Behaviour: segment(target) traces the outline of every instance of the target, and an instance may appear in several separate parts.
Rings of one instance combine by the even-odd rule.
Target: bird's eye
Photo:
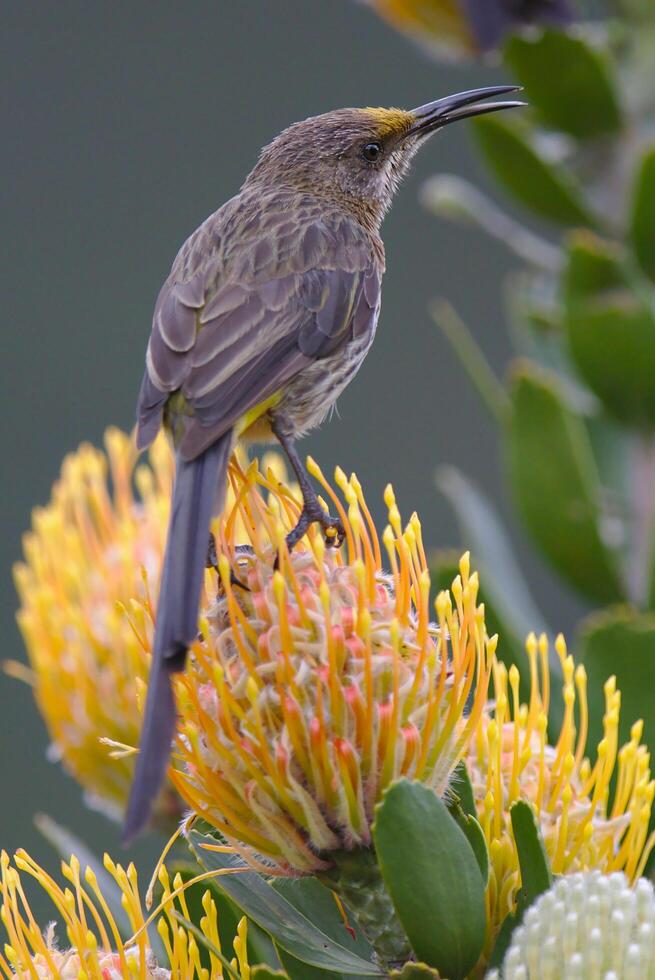
[[[382,152],[382,148],[380,144],[376,142],[371,142],[364,145],[362,152],[365,160],[369,162],[374,162],[378,160]]]

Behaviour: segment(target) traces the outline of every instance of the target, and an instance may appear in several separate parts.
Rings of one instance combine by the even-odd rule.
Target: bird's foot
[[[218,559],[215,536],[210,532],[206,560],[206,567],[216,571],[219,581],[219,587],[221,580],[218,564]],[[239,588],[245,591],[250,591],[249,586],[238,578],[235,574],[234,569],[230,566],[230,582],[231,586]],[[238,556],[242,554],[252,554],[252,547],[245,545],[240,545],[235,549]]]
[[[304,535],[310,526],[315,523],[320,524],[324,534],[327,547],[340,548],[345,538],[345,533],[341,519],[333,517],[323,509],[319,502],[315,501],[306,501],[298,521],[296,525],[286,537],[287,548],[291,551]]]

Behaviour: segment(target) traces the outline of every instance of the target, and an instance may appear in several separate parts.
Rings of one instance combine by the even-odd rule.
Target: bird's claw
[[[340,518],[334,518],[322,508],[317,502],[315,505],[305,505],[296,526],[292,529],[286,537],[287,549],[291,551],[304,535],[310,526],[315,523],[319,523],[324,533],[326,545],[331,548],[340,548],[345,538],[345,532]]]
[[[339,549],[345,541],[345,530],[341,521],[339,518],[332,518],[328,516],[329,520],[322,525],[325,536],[326,544],[329,547]]]

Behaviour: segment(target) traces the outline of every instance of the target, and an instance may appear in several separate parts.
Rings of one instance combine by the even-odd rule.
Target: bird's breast
[[[284,392],[274,410],[285,418],[292,428],[294,437],[298,437],[319,425],[333,408],[339,396],[358,372],[375,337],[380,308],[378,304],[372,315],[367,329],[351,339],[329,356],[316,360],[303,369]]]

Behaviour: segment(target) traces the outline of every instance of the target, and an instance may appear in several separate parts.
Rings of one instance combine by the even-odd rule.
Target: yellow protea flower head
[[[648,749],[641,742],[643,722],[633,724],[630,741],[619,747],[620,693],[612,676],[605,684],[604,736],[595,750],[596,759],[592,764],[587,755],[588,718],[585,667],[575,666],[561,635],[555,644],[563,675],[563,719],[558,738],[551,744],[546,740],[550,697],[549,651],[547,637],[530,635],[526,644],[530,675],[530,696],[527,705],[519,700],[519,670],[496,663],[493,670],[495,698],[485,710],[466,759],[478,807],[479,818],[488,843],[491,868],[487,897],[490,941],[514,906],[521,881],[509,812],[512,803],[520,799],[532,802],[554,875],[565,875],[595,869],[607,874],[621,871],[631,883],[641,875],[654,842],[648,831],[655,786],[650,774]],[[615,788],[610,802],[610,783],[615,778]]]
[[[150,454],[150,465],[136,466],[137,454],[131,437],[111,428],[105,436],[106,453],[85,444],[66,458],[48,506],[34,510],[32,529],[24,538],[24,562],[16,566],[15,577],[21,604],[18,620],[27,648],[31,669],[27,675],[49,732],[55,754],[86,791],[93,802],[118,813],[127,798],[134,764],[120,748],[137,744],[141,721],[139,706],[148,674],[152,602],[157,597],[173,473],[172,456],[163,438],[156,442]],[[170,786],[159,804],[159,818],[179,816],[179,801]],[[11,665],[16,673],[25,674],[17,665]]]
[[[391,488],[384,494],[390,517],[380,544],[357,478],[337,471],[338,496],[311,459],[307,465],[345,524],[346,542],[340,551],[326,547],[321,533],[314,528],[290,555],[283,537],[296,521],[302,504],[269,473],[264,475],[254,462],[245,473],[233,464],[231,474],[235,503],[226,511],[217,529],[220,564],[219,594],[202,623],[202,642],[195,643],[187,670],[178,680],[179,733],[174,783],[191,809],[218,830],[248,858],[279,870],[310,873],[330,866],[330,853],[370,844],[374,808],[389,783],[401,776],[419,780],[443,793],[476,728],[486,699],[495,643],[486,636],[483,609],[477,603],[477,576],[470,574],[466,556],[451,593],[443,592],[436,600],[437,623],[430,622],[430,582],[417,515],[403,528]],[[382,552],[390,572],[384,572]]]
[[[64,883],[60,883],[24,851],[20,849],[12,860],[4,850],[0,856],[0,917],[7,939],[0,947],[0,976],[9,980],[122,980],[206,980],[224,977],[224,962],[219,935],[217,908],[208,890],[201,899],[204,913],[197,925],[213,951],[208,954],[211,970],[201,963],[201,950],[195,936],[182,926],[174,913],[190,919],[181,879],[176,875],[172,888],[165,866],[160,869],[159,878],[163,891],[158,908],[147,920],[140,895],[136,870],[132,864],[125,869],[105,854],[104,865],[118,887],[132,936],[128,941],[123,938],[94,872],[88,866],[84,872],[75,856],[61,864]],[[55,919],[42,932],[31,910],[24,886],[29,878],[47,894],[53,906]],[[242,919],[233,943],[235,956],[231,961],[231,976],[249,980],[250,972],[247,955],[247,923]],[[148,927],[157,931],[162,952],[158,958],[148,944]]]
[[[474,56],[479,47],[463,12],[460,0],[363,0],[396,29],[431,48],[439,55],[449,60]]]
[[[462,0],[363,0],[396,29],[402,31],[447,61],[478,56],[500,48],[506,35],[517,29],[539,24],[560,26],[570,24],[574,20],[575,6],[573,0]]]
[[[655,894],[651,883],[642,878],[633,889],[623,873],[607,875],[594,871],[561,878],[528,909],[521,925],[514,932],[500,972],[493,971],[487,975],[490,980],[550,980],[595,980],[600,977],[615,980],[648,980],[655,970]]]

